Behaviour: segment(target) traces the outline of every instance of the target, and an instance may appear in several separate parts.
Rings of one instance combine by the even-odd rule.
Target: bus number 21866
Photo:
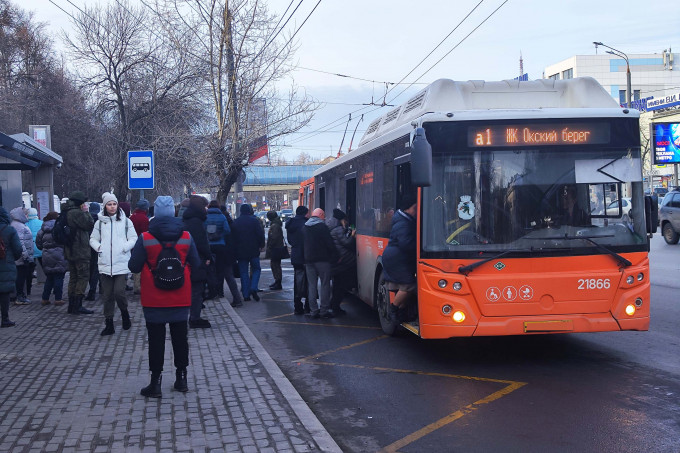
[[[578,289],[581,290],[604,289],[609,289],[611,285],[610,279],[578,279]]]

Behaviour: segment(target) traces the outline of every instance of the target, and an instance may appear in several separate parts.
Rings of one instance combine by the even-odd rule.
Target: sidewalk
[[[166,452],[290,452],[341,451],[310,409],[230,305],[224,298],[206,303],[205,315],[213,324],[213,329],[190,329],[189,393],[173,392],[174,372],[169,332],[167,336],[162,399],[146,399],[138,393],[149,381],[145,326],[139,298],[128,292],[129,308],[133,324],[130,330],[122,331],[119,312],[116,308],[115,335],[100,337],[104,325],[99,300],[85,303],[96,314],[75,316],[66,314],[66,306],[40,306],[41,285],[34,285],[31,305],[10,307],[10,317],[18,326],[0,329],[0,452],[7,452]]]

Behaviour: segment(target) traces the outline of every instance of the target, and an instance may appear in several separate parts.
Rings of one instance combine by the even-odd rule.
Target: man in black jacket
[[[196,195],[192,195],[188,206],[182,215],[183,221],[184,229],[190,233],[195,243],[201,263],[200,267],[196,269],[192,269],[191,276],[191,304],[189,324],[191,328],[210,328],[212,324],[207,320],[200,317],[203,301],[203,293],[207,277],[207,269],[211,259],[211,251],[204,223],[207,217],[206,209],[208,202],[205,198]]]
[[[349,224],[346,213],[339,209],[333,209],[333,217],[325,222],[329,229],[340,259],[332,265],[332,289],[331,308],[335,315],[340,315],[345,314],[345,310],[340,307],[340,305],[346,292],[357,286],[356,244],[355,235],[357,230],[349,228]]]
[[[309,209],[304,206],[299,206],[296,210],[296,216],[288,220],[286,224],[287,236],[288,241],[291,246],[291,263],[294,269],[294,314],[300,315],[310,312],[307,290],[307,283],[304,256],[304,243],[303,228],[308,219]],[[304,309],[302,302],[303,296],[305,299]]]
[[[257,292],[261,272],[260,259],[260,251],[264,248],[265,244],[264,231],[260,222],[253,214],[253,210],[250,204],[243,204],[240,208],[240,216],[233,222],[232,231],[241,280],[241,289],[244,301],[250,301],[251,295],[255,301],[259,301],[259,296]],[[249,267],[252,272],[252,277],[249,271]]]
[[[330,231],[324,222],[325,213],[322,209],[318,208],[312,212],[312,216],[305,224],[303,229],[304,241],[304,255],[308,286],[308,300],[310,304],[311,311],[308,315],[314,318],[331,318],[335,316],[330,306],[331,292],[331,275],[332,264],[336,262],[338,255]],[[321,279],[320,309],[317,305],[317,281]]]

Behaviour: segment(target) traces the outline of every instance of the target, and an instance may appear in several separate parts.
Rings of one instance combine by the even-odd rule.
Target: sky
[[[418,0],[304,0],[286,27],[291,32],[299,29],[295,38],[298,48],[293,61],[297,68],[281,90],[292,83],[322,104],[313,121],[303,130],[270,144],[272,151],[291,161],[303,151],[316,159],[337,154],[340,149],[346,153],[355,128],[354,149],[369,123],[390,108],[362,104],[383,103],[386,82],[392,83],[385,99],[393,105],[399,105],[427,84],[442,77],[457,80],[503,80],[518,76],[520,53],[530,79],[541,78],[544,68],[574,55],[591,55],[595,53],[594,41],[599,41],[627,53],[659,53],[672,46],[680,52],[680,2],[665,0],[559,0]],[[48,0],[29,0],[19,4],[24,8],[35,12],[37,20],[45,22],[53,35],[70,28],[69,16]],[[51,0],[66,11],[75,12],[77,6],[112,3],[117,0]],[[266,2],[271,13],[283,14],[292,0],[270,0]],[[450,32],[449,37],[423,63],[418,65]],[[301,0],[293,0],[293,9]],[[364,113],[363,122],[356,123]]]

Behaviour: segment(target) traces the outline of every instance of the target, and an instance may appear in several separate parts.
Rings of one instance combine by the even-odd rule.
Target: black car
[[[677,244],[680,238],[680,191],[675,190],[670,192],[669,192],[664,196],[659,209],[659,217],[662,234],[665,240],[669,244]]]

